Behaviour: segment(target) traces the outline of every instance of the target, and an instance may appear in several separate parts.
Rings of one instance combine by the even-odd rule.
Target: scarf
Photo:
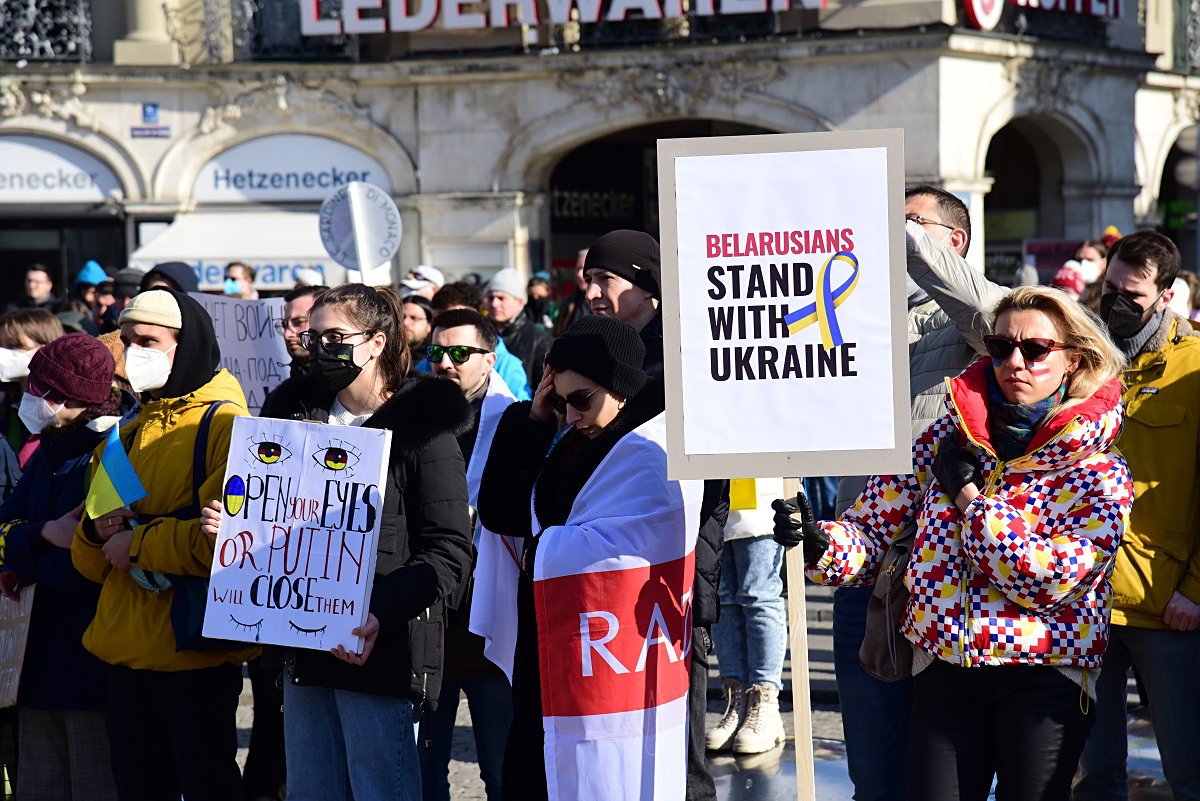
[[[1023,404],[1009,402],[1004,396],[993,371],[988,370],[988,427],[991,441],[1000,459],[1006,461],[1025,455],[1027,447],[1038,427],[1052,409],[1065,400],[1067,389],[1065,380],[1055,392],[1045,399],[1033,403]]]
[[[1159,329],[1162,324],[1165,314],[1165,309],[1150,317],[1142,329],[1131,337],[1122,339],[1114,338],[1114,343],[1130,362],[1139,355],[1144,347]]]

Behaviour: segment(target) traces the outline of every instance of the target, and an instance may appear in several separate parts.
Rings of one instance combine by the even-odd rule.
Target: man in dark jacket
[[[526,302],[526,284],[515,268],[506,268],[496,273],[488,284],[485,296],[485,306],[492,322],[510,352],[523,362],[530,388],[536,387],[541,380],[544,360],[553,338],[543,327],[530,321],[524,313]]]
[[[449,801],[451,794],[448,773],[456,715],[461,694],[466,696],[470,709],[479,770],[489,801],[500,801],[502,764],[513,714],[511,686],[505,673],[485,656],[484,639],[467,628],[471,612],[469,586],[464,600],[448,614],[445,638],[445,661],[443,683],[436,710],[423,718],[419,743],[424,801]],[[457,385],[471,407],[471,424],[456,436],[466,467],[469,501],[477,505],[480,481],[499,417],[516,400],[502,381],[492,381],[498,337],[490,322],[474,310],[456,309],[440,313],[432,331],[432,352],[439,359],[430,359],[433,375]],[[477,525],[474,538],[496,535],[481,531]]]
[[[647,233],[629,230],[616,230],[602,236],[588,248],[584,269],[588,289],[586,294],[592,314],[617,318],[639,330],[646,352],[643,369],[652,379],[663,375],[663,327],[662,323],[660,250],[658,242]],[[705,482],[695,554],[696,571],[693,595],[693,638],[689,704],[690,708],[687,799],[691,801],[706,801],[716,798],[715,787],[705,758],[705,714],[707,707],[708,655],[711,649],[709,628],[719,616],[718,591],[721,553],[729,507],[728,480],[710,480]]]
[[[15,302],[8,305],[7,310],[22,308],[39,308],[56,314],[62,301],[54,292],[54,285],[49,269],[42,264],[33,264],[27,270],[24,283],[25,287],[25,296]]]

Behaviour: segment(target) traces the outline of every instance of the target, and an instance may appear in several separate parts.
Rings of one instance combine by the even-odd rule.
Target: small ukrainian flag
[[[126,507],[146,497],[147,493],[129,460],[119,436],[119,426],[115,425],[110,430],[101,452],[100,463],[92,479],[85,504],[87,514],[94,520],[119,508]]]

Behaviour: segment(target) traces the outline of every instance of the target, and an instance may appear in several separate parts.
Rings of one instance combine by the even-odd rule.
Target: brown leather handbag
[[[865,632],[858,659],[865,672],[882,681],[893,682],[912,677],[912,646],[900,631],[900,620],[910,594],[903,581],[912,552],[917,524],[913,521],[889,546],[883,558],[867,608]]]

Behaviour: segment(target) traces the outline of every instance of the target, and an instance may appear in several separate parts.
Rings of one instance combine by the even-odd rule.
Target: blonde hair
[[[1061,410],[1085,400],[1110,381],[1121,374],[1126,365],[1126,358],[1111,340],[1104,325],[1094,312],[1054,287],[1028,286],[1015,289],[999,302],[992,313],[991,328],[1003,313],[1017,311],[1038,311],[1049,317],[1061,335],[1063,341],[1079,359],[1078,368],[1068,378],[1067,400],[1054,411]]]

